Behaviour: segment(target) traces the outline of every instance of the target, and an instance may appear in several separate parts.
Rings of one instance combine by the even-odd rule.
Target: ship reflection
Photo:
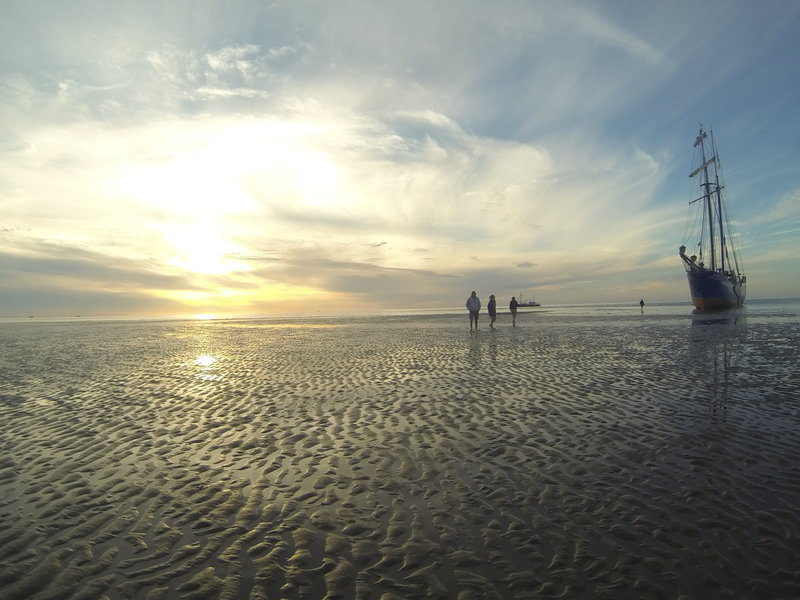
[[[694,311],[689,334],[689,361],[695,398],[709,407],[713,422],[722,423],[726,422],[729,403],[736,397],[736,375],[740,370],[741,350],[746,338],[746,314],[743,308],[723,311]]]

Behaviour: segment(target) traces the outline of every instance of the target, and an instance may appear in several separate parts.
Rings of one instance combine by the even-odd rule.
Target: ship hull
[[[724,273],[712,271],[697,267],[688,269],[687,274],[692,300],[695,307],[701,310],[738,307],[744,303],[746,292],[746,283],[742,280],[732,280],[730,276]]]

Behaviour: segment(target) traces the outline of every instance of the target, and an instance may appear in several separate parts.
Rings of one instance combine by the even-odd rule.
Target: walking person
[[[645,305],[645,303],[643,299],[640,299],[640,308],[642,313]]]
[[[509,308],[512,316],[512,326],[515,326],[516,322],[518,303],[515,297],[512,298],[509,304]]]
[[[472,291],[470,296],[466,302],[466,306],[469,311],[470,325],[470,330],[472,331],[474,322],[475,329],[477,332],[479,315],[481,306],[481,302],[475,291]]]
[[[494,330],[494,324],[496,320],[496,303],[495,296],[492,294],[488,303],[487,308],[488,314],[490,318],[490,328]]]

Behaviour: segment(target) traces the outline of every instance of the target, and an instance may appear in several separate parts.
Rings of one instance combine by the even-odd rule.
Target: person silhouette
[[[473,328],[473,322],[476,332],[478,327],[479,312],[481,307],[481,302],[476,293],[476,291],[472,291],[470,296],[466,302],[466,306],[469,311],[470,325],[471,332]]]
[[[512,326],[515,326],[516,322],[517,313],[518,307],[518,303],[515,297],[512,296],[512,298],[509,304],[509,308],[512,316]]]

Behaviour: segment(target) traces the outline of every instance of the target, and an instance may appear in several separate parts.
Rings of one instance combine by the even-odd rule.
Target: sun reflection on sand
[[[195,359],[194,364],[198,366],[205,367],[209,367],[218,362],[219,358],[209,355],[201,355]]]
[[[195,366],[200,368],[198,373],[194,376],[198,379],[206,381],[217,381],[223,379],[224,375],[218,373],[217,369],[220,358],[221,357],[204,354],[197,357],[192,363]]]

